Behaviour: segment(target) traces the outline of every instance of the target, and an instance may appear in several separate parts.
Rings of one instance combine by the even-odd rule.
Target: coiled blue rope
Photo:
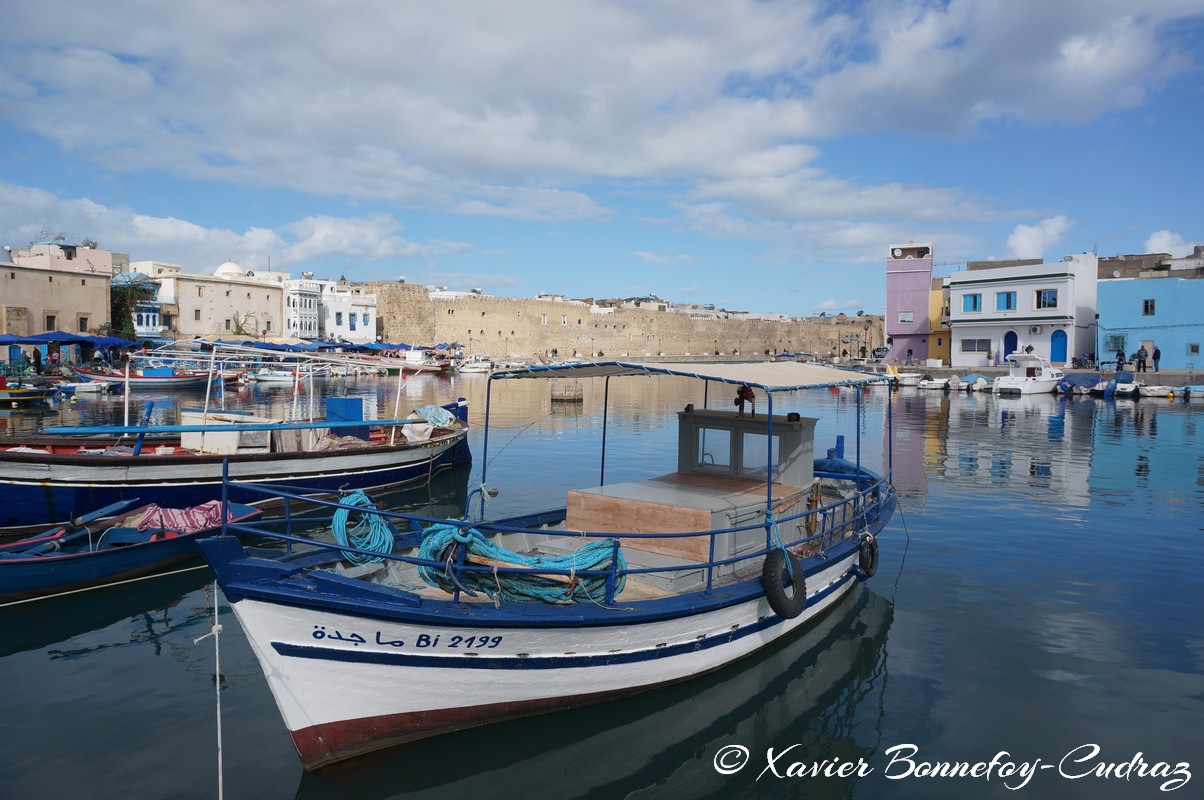
[[[348,521],[353,509],[339,508],[334,511],[332,522],[333,533],[337,544],[384,554],[391,553],[394,545],[393,531],[383,517],[377,514],[359,513],[357,521],[348,530]],[[339,500],[342,505],[354,506],[375,507],[374,501],[361,490],[357,490]],[[342,551],[343,557],[354,564],[360,565],[382,561],[382,557],[346,551]]]
[[[612,539],[590,541],[573,553],[563,556],[526,556],[500,547],[473,528],[463,529],[449,524],[437,524],[425,530],[418,557],[446,564],[443,568],[425,566],[419,567],[419,574],[428,584],[450,592],[458,587],[470,591],[479,591],[496,600],[537,600],[550,603],[567,602],[601,602],[605,600],[606,575],[578,575],[579,571],[609,571],[614,563],[617,569],[614,594],[619,595],[625,585],[626,561]],[[454,578],[449,574],[452,565],[445,563],[453,557],[457,543],[466,547],[469,554],[510,565],[527,567],[539,571],[557,570],[570,573],[568,582],[543,575],[507,572],[466,571]],[[613,561],[617,552],[617,564]]]

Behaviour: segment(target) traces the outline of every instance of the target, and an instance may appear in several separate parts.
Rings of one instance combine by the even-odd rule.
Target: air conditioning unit
[[[1043,330],[1042,326],[1030,326],[1030,335],[1036,335],[1041,334]]]

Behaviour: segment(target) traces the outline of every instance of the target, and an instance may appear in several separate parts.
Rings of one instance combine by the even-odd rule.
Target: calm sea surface
[[[1161,400],[1119,401],[875,391],[862,396],[867,414],[856,435],[857,396],[850,390],[806,393],[774,406],[818,417],[817,452],[845,432],[847,452],[878,468],[890,450],[901,508],[883,534],[879,573],[802,636],[723,672],[636,698],[434,738],[311,774],[303,773],[257,663],[221,596],[221,717],[224,796],[234,798],[540,797],[621,798],[779,797],[784,798],[1140,798],[1183,784],[1171,796],[1204,797],[1204,679],[1204,539],[1204,408]],[[214,591],[203,569],[132,585],[0,609],[0,790],[5,798],[210,798],[218,792],[215,651],[210,629]],[[478,429],[473,436],[474,466],[393,497],[394,502],[449,514],[482,479],[502,492],[489,511],[498,515],[564,504],[564,491],[598,478],[603,383],[585,381],[583,404],[552,403],[544,381],[495,385],[488,455]],[[605,479],[615,481],[671,471],[675,464],[675,410],[704,400],[697,382],[612,380]],[[121,398],[87,398],[44,414],[2,411],[0,437],[38,425],[121,421]],[[405,386],[400,411],[466,396],[475,422],[484,414],[486,378],[474,375],[449,379],[423,376]],[[285,387],[252,387],[212,399],[227,406],[282,413],[309,400]],[[364,396],[381,417],[393,416],[396,378],[319,384],[317,393]],[[130,417],[172,423],[180,406],[199,406],[205,394],[134,394]],[[730,390],[714,389],[709,404],[730,406]],[[942,777],[954,767],[979,776]],[[889,406],[894,441],[883,432]]]

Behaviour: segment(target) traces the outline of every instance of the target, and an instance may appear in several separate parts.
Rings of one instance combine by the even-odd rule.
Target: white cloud
[[[1008,251],[1013,258],[1027,259],[1032,258],[1042,258],[1047,248],[1060,242],[1063,236],[1072,226],[1072,222],[1062,214],[1042,220],[1034,225],[1017,225],[1007,240]]]
[[[662,265],[671,263],[672,259],[668,257],[662,256],[646,251],[637,251],[630,254],[632,258],[651,264]]]
[[[270,259],[272,268],[286,270],[296,265],[319,263],[371,265],[378,262],[434,258],[466,252],[472,248],[468,243],[437,240],[413,243],[400,235],[403,226],[389,214],[376,214],[364,217],[312,216],[283,224],[275,230],[255,226],[241,232],[220,228],[209,228],[179,219],[138,214],[127,208],[108,208],[85,199],[60,199],[45,191],[0,182],[0,220],[22,220],[11,228],[0,228],[0,240],[24,247],[46,225],[77,239],[94,238],[102,248],[128,254],[132,260],[158,260],[178,263],[193,272],[207,272],[229,259],[245,267],[266,268]]]
[[[971,136],[988,120],[1075,124],[1139,104],[1165,81],[1189,71],[1190,63],[1163,32],[1200,11],[1198,2],[1158,3],[1134,15],[1132,3],[1116,0],[903,2],[872,5],[858,18],[829,4],[760,2],[623,4],[598,0],[397,4],[388,0],[358,3],[356,14],[332,4],[298,2],[283,16],[275,8],[229,1],[188,6],[48,0],[5,8],[6,28],[21,32],[0,51],[0,100],[8,124],[53,141],[71,155],[113,170],[156,170],[185,178],[288,189],[474,215],[533,221],[604,219],[610,212],[580,187],[600,181],[671,180],[697,201],[790,223],[895,213],[926,220],[980,218],[986,211],[961,191],[835,176],[817,168],[825,138],[849,133],[895,131]]]
[[[1178,234],[1165,229],[1153,233],[1146,239],[1144,247],[1146,252],[1155,253],[1168,253],[1175,258],[1181,258],[1192,254],[1198,242],[1188,242]]]

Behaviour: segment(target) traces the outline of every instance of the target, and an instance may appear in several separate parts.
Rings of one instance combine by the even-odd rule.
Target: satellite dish
[[[896,247],[893,251],[893,255],[896,257],[900,257],[902,254],[902,250]]]
[[[1121,276],[1121,272],[1118,270],[1114,270],[1112,274],[1114,278],[1118,278]]]

